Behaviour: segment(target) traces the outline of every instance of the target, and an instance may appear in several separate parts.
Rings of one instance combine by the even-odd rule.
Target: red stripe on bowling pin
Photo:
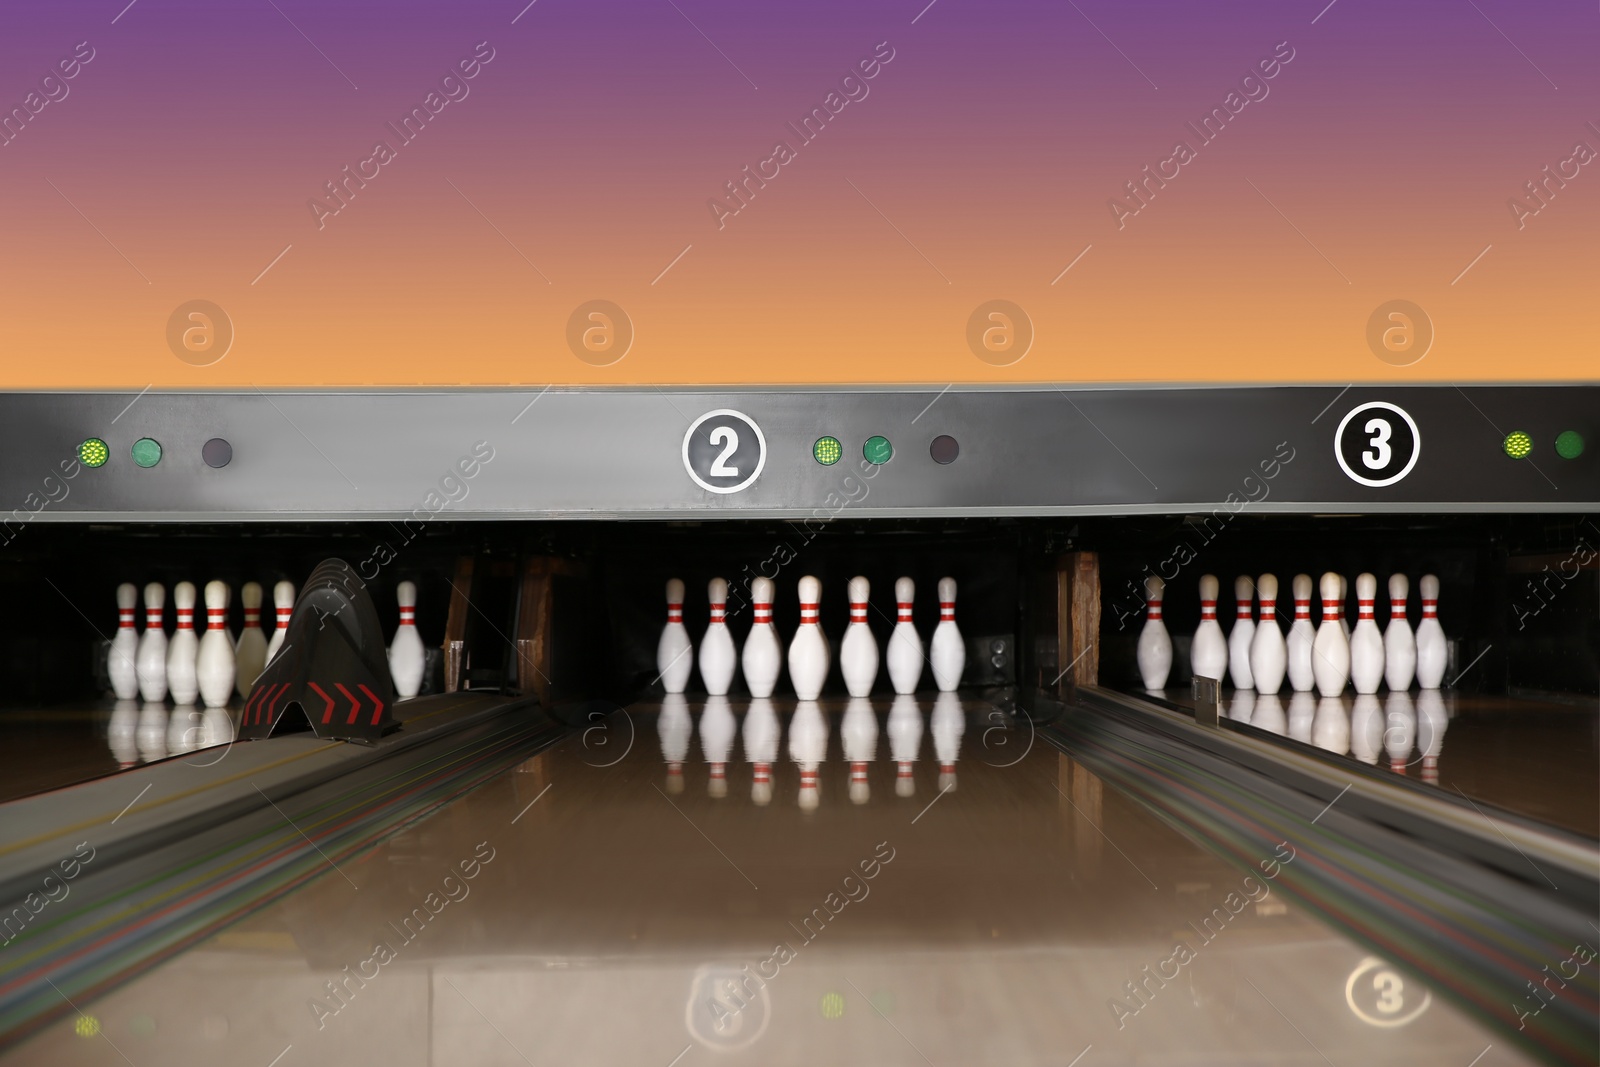
[[[207,624],[208,628],[222,628],[225,624],[226,608],[215,609],[207,608]]]
[[[770,623],[772,619],[772,610],[770,604],[758,604],[754,606],[754,622],[757,624]]]
[[[897,602],[897,621],[902,622],[913,622],[912,612],[913,604],[910,602]]]
[[[1391,618],[1400,619],[1404,619],[1406,614],[1406,599],[1402,598],[1400,599],[1391,599]]]
[[[710,622],[715,623],[724,622],[726,614],[725,605],[725,603],[714,603],[710,604]]]
[[[1260,618],[1262,621],[1275,620],[1275,598],[1262,598],[1260,601]]]
[[[853,623],[859,622],[864,624],[867,620],[867,603],[856,603],[852,602],[850,605],[850,621]]]
[[[246,629],[251,628],[259,628],[259,620],[260,614],[259,610],[246,608],[244,611],[244,625]]]
[[[669,623],[678,622],[682,622],[683,615],[681,603],[669,603],[667,607],[667,620]]]
[[[769,783],[771,780],[771,773],[770,764],[766,763],[755,763],[754,768],[753,780],[757,783]]]
[[[1201,616],[1202,620],[1216,620],[1216,601],[1201,599]]]
[[[119,629],[134,629],[134,624],[135,614],[134,609],[123,610],[119,609]]]
[[[1323,621],[1337,621],[1341,618],[1342,604],[1332,601],[1324,601],[1323,606]]]
[[[954,609],[955,605],[953,601],[940,601],[940,617],[941,621],[954,621]]]
[[[1297,620],[1310,620],[1310,599],[1296,599],[1294,601],[1295,614],[1294,617]]]
[[[1363,619],[1375,619],[1374,610],[1374,600],[1368,599],[1358,599],[1358,620]]]
[[[819,616],[818,605],[815,603],[808,603],[802,602],[800,606],[800,621],[802,625],[809,624],[817,624]]]
[[[177,630],[193,630],[193,613],[192,609],[177,608]]]
[[[146,609],[146,625],[147,629],[151,628],[160,629],[163,625],[163,609],[160,608]]]
[[[1437,618],[1437,600],[1424,598],[1422,601],[1422,618],[1426,619],[1431,618]]]
[[[1148,618],[1152,620],[1162,620],[1162,600],[1158,598],[1148,600]]]
[[[1236,619],[1251,619],[1251,610],[1252,602],[1248,600],[1241,600],[1236,602]]]

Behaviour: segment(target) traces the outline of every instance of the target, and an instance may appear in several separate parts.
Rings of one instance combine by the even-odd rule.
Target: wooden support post
[[[547,708],[554,700],[554,679],[557,672],[553,659],[553,638],[555,626],[555,586],[558,576],[580,573],[581,565],[557,557],[531,557],[523,561],[519,581],[515,644],[516,648],[515,683],[521,692],[534,694]],[[577,625],[579,620],[569,620],[569,624]]]
[[[469,600],[472,588],[475,562],[473,556],[458,557],[453,578],[443,645],[445,692],[455,692],[459,689],[463,671],[465,654],[464,641],[470,607]]]
[[[1064,554],[1057,560],[1057,607],[1059,675],[1055,688],[1062,702],[1076,702],[1076,688],[1098,685],[1098,646],[1100,627],[1100,585],[1097,553],[1081,551]]]

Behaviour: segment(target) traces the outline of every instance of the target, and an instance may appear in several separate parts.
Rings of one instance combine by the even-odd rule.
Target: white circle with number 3
[[[695,420],[684,435],[682,446],[682,457],[685,468],[692,480],[703,489],[717,494],[731,494],[749,487],[762,472],[767,454],[764,436],[756,422],[749,416],[734,409],[718,409],[705,413]],[[691,454],[691,444],[705,422],[719,418],[736,420],[743,426],[717,425],[710,430],[707,439],[716,452],[704,476],[697,469]],[[742,466],[729,466],[729,461],[741,448],[740,428],[747,428],[755,437],[756,459],[746,475]],[[740,481],[730,484],[714,484],[705,477],[738,477]]]
[[[1415,421],[1405,410],[1391,403],[1375,401],[1359,405],[1344,416],[1335,433],[1334,441],[1336,458],[1341,469],[1352,479],[1366,486],[1378,488],[1394,484],[1406,477],[1415,466],[1420,456],[1421,447],[1420,432]],[[1353,468],[1344,453],[1344,433],[1353,418],[1376,411],[1392,412],[1405,422],[1411,434],[1411,451],[1400,470],[1385,477],[1374,478]],[[1386,416],[1378,415],[1369,419],[1359,428],[1366,437],[1366,446],[1361,453],[1362,464],[1370,470],[1383,470],[1392,466],[1394,426]]]
[[[1404,978],[1385,961],[1374,956],[1364,958],[1347,980],[1345,992],[1348,1006],[1356,1016],[1369,1025],[1381,1028],[1397,1028],[1412,1022],[1431,1005],[1431,993],[1424,987],[1407,989]]]

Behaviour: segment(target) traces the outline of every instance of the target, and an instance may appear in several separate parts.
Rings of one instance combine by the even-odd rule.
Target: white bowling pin
[[[708,582],[708,593],[710,617],[708,627],[703,637],[697,658],[702,682],[708,695],[721,696],[728,694],[739,660],[738,652],[726,622],[726,606],[728,583],[719,577]]]
[[[276,626],[268,644],[266,662],[270,663],[280,651],[285,640],[295,601],[295,588],[292,582],[280,581],[274,585],[273,594],[276,619]]]
[[[853,697],[868,697],[877,678],[879,664],[879,652],[877,643],[868,623],[868,602],[870,587],[868,579],[859,575],[848,582],[850,619],[841,642],[839,656],[841,673],[848,692]]]
[[[668,693],[663,697],[658,718],[658,726],[663,758],[667,766],[666,793],[676,795],[684,791],[683,764],[687,756],[693,729],[693,723],[689,713],[686,698],[680,693]]]
[[[1436,688],[1423,688],[1416,697],[1417,725],[1417,746],[1422,755],[1421,777],[1426,784],[1438,784],[1439,776],[1438,764],[1448,723],[1448,716],[1440,691]]]
[[[1384,748],[1389,757],[1389,765],[1392,772],[1404,774],[1408,766],[1417,729],[1417,717],[1408,688],[1388,692],[1385,702]]]
[[[702,753],[709,766],[708,795],[716,800],[727,795],[726,765],[737,731],[737,723],[726,695],[714,694],[708,696],[701,717],[699,727]]]
[[[1256,700],[1249,724],[1256,728],[1280,736],[1286,734],[1287,720],[1283,704],[1278,694],[1260,694]]]
[[[1343,755],[1349,751],[1351,729],[1350,720],[1340,696],[1323,696],[1318,701],[1312,724],[1312,744],[1338,755]]]
[[[1371,694],[1358,694],[1355,699],[1350,718],[1350,740],[1351,752],[1360,760],[1370,765],[1376,765],[1379,756],[1383,750],[1384,716],[1378,697]],[[1360,629],[1360,619],[1352,636]]]
[[[1286,672],[1287,662],[1286,643],[1276,617],[1276,600],[1278,592],[1278,580],[1273,574],[1262,574],[1257,581],[1257,591],[1260,607],[1260,617],[1256,625],[1249,651],[1251,672],[1257,692],[1265,695],[1279,692]]]
[[[1157,575],[1148,575],[1145,580],[1147,603],[1147,617],[1137,642],[1136,659],[1144,687],[1148,690],[1157,691],[1164,689],[1172,663],[1172,644],[1162,616],[1162,604],[1165,582]]]
[[[139,589],[131,583],[122,583],[117,587],[118,627],[110,644],[107,665],[113,691],[118,700],[132,700],[140,694],[136,660],[139,640],[134,623]]]
[[[414,698],[420,690],[425,668],[425,649],[415,623],[417,589],[414,582],[403,581],[397,584],[396,593],[399,610],[399,623],[388,651],[388,661],[397,699]]]
[[[1322,576],[1320,587],[1323,603],[1323,619],[1316,632],[1313,647],[1313,671],[1318,692],[1324,697],[1334,697],[1340,695],[1349,679],[1350,665],[1350,649],[1338,616],[1339,606],[1338,598],[1342,580],[1336,573],[1328,572]]]
[[[750,584],[753,613],[753,625],[742,650],[741,665],[745,682],[754,698],[765,698],[771,696],[783,664],[783,651],[772,620],[772,605],[775,587],[771,579],[757,576]]]
[[[147,763],[167,757],[167,741],[168,713],[163,703],[147,703],[142,706],[136,729],[136,742],[140,758]],[[185,710],[193,710],[191,706]]]
[[[666,583],[667,618],[658,643],[656,662],[659,680],[668,694],[680,694],[684,692],[694,664],[693,646],[682,620],[685,586],[681,579],[673,578]]]
[[[1294,608],[1294,618],[1285,643],[1286,670],[1293,692],[1309,692],[1314,688],[1313,651],[1315,628],[1311,620],[1310,610],[1313,585],[1311,577],[1306,574],[1297,574],[1292,581]]]
[[[236,690],[241,699],[246,699],[251,689],[266,663],[268,643],[260,625],[260,613],[263,597],[263,588],[258,582],[246,582],[241,589],[241,603],[244,615],[244,625],[235,648],[236,666]]]
[[[782,728],[769,698],[756,696],[751,701],[742,726],[742,736],[745,758],[751,763],[753,772],[751,798],[753,803],[764,806],[770,802],[773,791],[771,769],[777,759]]]
[[[1403,574],[1393,574],[1389,580],[1388,586],[1391,601],[1390,616],[1384,635],[1385,665],[1385,682],[1391,691],[1408,691],[1414,678],[1417,657],[1415,639],[1406,617],[1406,604],[1408,592],[1408,578]]]
[[[889,638],[886,653],[888,674],[896,694],[907,695],[915,693],[920,681],[925,661],[922,641],[913,624],[914,581],[908,577],[900,577],[895,584],[897,607],[897,622]]]
[[[966,648],[955,619],[956,581],[948,576],[939,580],[937,587],[940,605],[940,620],[935,629],[929,644],[928,659],[937,688],[942,692],[955,691],[960,685],[966,662]]]
[[[225,626],[230,590],[224,582],[214,580],[206,584],[204,592],[208,628],[198,641],[196,657],[196,682],[201,697],[206,707],[224,708],[235,690],[236,663],[233,639]]]
[[[108,726],[108,739],[111,751],[119,765],[119,769],[128,769],[138,761],[137,728],[139,716],[137,700],[131,699],[118,699],[114,704],[113,710]]]
[[[1376,694],[1383,679],[1385,666],[1383,636],[1376,626],[1374,609],[1377,586],[1377,580],[1373,574],[1365,572],[1357,576],[1356,585],[1358,601],[1358,620],[1350,639],[1350,667],[1351,681],[1358,694]]]
[[[1352,633],[1346,617],[1346,603],[1348,596],[1348,580],[1340,574],[1337,609],[1339,622],[1347,643]]]
[[[1436,576],[1429,574],[1420,579],[1420,590],[1422,602],[1422,617],[1415,634],[1416,664],[1416,677],[1421,690],[1437,690],[1440,686],[1447,664],[1448,650],[1447,641],[1437,616],[1437,606],[1440,584]]]
[[[1225,675],[1228,661],[1228,645],[1216,617],[1216,605],[1220,584],[1214,575],[1207,574],[1200,577],[1199,588],[1201,604],[1201,620],[1192,638],[1190,655],[1191,671],[1194,676],[1221,681]]]
[[[959,696],[953,692],[945,691],[936,696],[930,722],[930,731],[932,735],[936,756],[940,765],[939,786],[941,793],[955,790],[957,782],[956,769],[961,742],[965,728],[965,712]]]
[[[168,640],[163,629],[164,587],[153,581],[145,586],[143,597],[146,609],[146,624],[136,651],[136,669],[141,697],[147,704],[164,700],[167,694],[166,663],[168,647]]]
[[[800,773],[799,807],[804,810],[814,810],[820,805],[819,768],[826,755],[828,739],[828,723],[815,701],[810,699],[801,699],[797,704],[789,732],[789,756],[798,766]]]
[[[1307,744],[1312,743],[1312,731],[1314,719],[1318,708],[1318,699],[1310,692],[1296,692],[1291,695],[1287,711],[1287,733],[1290,738]]]
[[[902,797],[909,797],[915,794],[914,765],[918,757],[924,727],[922,715],[914,697],[908,694],[899,694],[892,702],[887,724],[891,754],[897,765],[896,795]]]
[[[819,696],[826,681],[830,660],[830,651],[819,622],[819,608],[822,582],[814,576],[804,576],[799,582],[800,617],[799,626],[788,650],[788,673],[797,698],[802,701],[813,701]]]
[[[869,700],[864,697],[852,697],[848,703],[841,724],[841,737],[845,757],[850,765],[849,797],[854,804],[865,804],[870,798],[870,787],[868,779],[869,764],[875,759],[879,733],[879,725]]]
[[[1253,616],[1254,582],[1247,576],[1238,576],[1235,581],[1236,619],[1228,638],[1229,656],[1229,675],[1235,689],[1254,689],[1254,681],[1249,655],[1255,631]]]
[[[196,601],[196,589],[192,582],[183,581],[174,586],[173,597],[177,619],[175,632],[168,642],[166,672],[168,690],[175,704],[184,705],[193,704],[199,695],[196,665],[198,650],[198,640],[193,627],[193,617]]]

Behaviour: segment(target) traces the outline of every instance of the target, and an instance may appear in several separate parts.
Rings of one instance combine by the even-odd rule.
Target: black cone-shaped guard
[[[317,737],[373,741],[395,725],[390,712],[395,700],[379,616],[358,575],[341,559],[328,559],[314,570],[296,600],[282,648],[256,681],[244,707],[238,737],[243,740],[269,737],[288,711],[298,704]]]

